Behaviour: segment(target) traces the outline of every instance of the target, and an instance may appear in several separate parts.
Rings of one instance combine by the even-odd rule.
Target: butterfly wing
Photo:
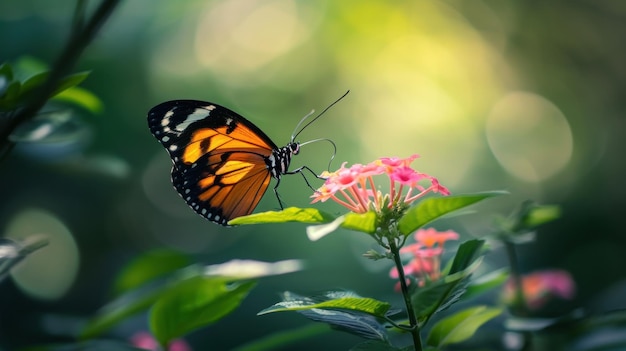
[[[190,207],[199,214],[216,223],[224,225],[231,219],[252,213],[270,183],[271,174],[266,165],[266,160],[277,147],[266,134],[253,124],[238,114],[224,107],[212,103],[193,100],[176,100],[162,103],[151,109],[148,115],[148,122],[151,132],[166,149],[173,161],[172,176],[173,185]]]

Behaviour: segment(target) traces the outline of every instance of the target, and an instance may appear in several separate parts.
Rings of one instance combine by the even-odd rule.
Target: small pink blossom
[[[406,158],[390,157],[383,157],[378,160],[379,163],[386,166],[393,168],[403,166],[407,166],[407,167],[411,164],[413,160],[419,157],[419,155],[415,154],[412,155]]]
[[[575,292],[575,284],[571,276],[567,271],[561,270],[541,270],[522,276],[522,289],[524,296],[526,305],[531,309],[536,309],[540,308],[552,297],[557,297],[563,299],[573,299]],[[516,300],[515,284],[513,280],[509,280],[503,289],[502,297],[505,303],[513,305]]]
[[[393,169],[389,174],[390,179],[400,184],[409,186],[413,186],[423,178],[419,176],[421,175],[411,168],[407,166],[402,166]]]
[[[160,346],[154,337],[149,333],[144,331],[140,331],[131,336],[130,341],[133,346],[144,349],[152,351],[159,351],[161,350]],[[176,339],[171,342],[168,347],[166,351],[192,351],[191,347],[189,346],[185,340],[181,339]]]
[[[347,168],[345,161],[339,169],[333,172],[325,172],[320,176],[326,179],[324,183],[311,197],[313,202],[333,200],[353,212],[362,213],[372,210],[380,213],[384,204],[390,209],[406,204],[408,205],[431,192],[449,196],[449,191],[444,187],[440,185],[436,178],[416,171],[410,167],[411,162],[419,156],[413,155],[406,158],[381,158],[368,164],[355,164]],[[374,176],[385,175],[389,178],[389,194],[382,194],[374,180]]]
[[[445,196],[450,195],[450,191],[444,186],[440,184],[438,180],[434,178],[431,178],[432,188],[433,192],[438,193]]]
[[[416,241],[420,243],[429,248],[431,248],[435,246],[442,247],[445,242],[449,240],[459,240],[459,235],[455,232],[451,230],[439,232],[434,228],[429,228],[427,229],[420,229],[414,234]]]
[[[428,281],[433,281],[438,280],[441,276],[441,258],[444,252],[443,245],[447,240],[459,240],[459,235],[455,232],[451,230],[440,232],[433,228],[419,230],[413,235],[417,242],[407,245],[400,249],[400,253],[409,253],[412,255],[411,259],[407,264],[403,266],[403,271],[406,276],[413,276],[418,280],[418,284],[422,286]],[[389,273],[391,278],[399,279],[399,274],[397,268],[393,267]],[[396,286],[396,290],[399,290],[399,282]]]

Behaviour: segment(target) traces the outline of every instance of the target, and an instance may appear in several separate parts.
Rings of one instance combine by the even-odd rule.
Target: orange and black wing
[[[277,147],[266,134],[253,124],[235,112],[213,103],[193,100],[175,100],[160,104],[151,109],[148,115],[148,122],[151,132],[166,149],[173,161],[172,176],[172,183],[181,196],[194,211],[213,222],[224,225],[231,219],[252,213],[269,185],[271,174],[265,161]]]

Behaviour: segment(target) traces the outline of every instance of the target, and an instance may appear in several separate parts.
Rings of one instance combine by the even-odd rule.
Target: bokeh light
[[[538,95],[526,92],[512,92],[505,96],[496,103],[487,120],[486,129],[487,139],[493,153],[502,166],[511,174],[525,181],[532,182],[540,182],[545,180],[562,170],[568,163],[572,155],[574,145],[571,131],[566,118],[563,114],[553,103]]]
[[[12,278],[24,292],[34,297],[42,299],[58,299],[66,293],[76,278],[80,261],[78,248],[72,234],[62,221],[49,212],[39,209],[25,209],[16,215],[8,225],[5,237],[15,239],[25,239],[34,235],[40,235],[48,239],[49,243],[46,247],[32,254],[12,272]]]

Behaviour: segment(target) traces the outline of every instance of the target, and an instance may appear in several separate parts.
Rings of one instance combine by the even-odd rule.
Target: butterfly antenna
[[[320,139],[316,139],[305,142],[300,144],[300,146],[305,146],[303,145],[309,144],[320,141],[326,141],[330,143],[333,147],[333,153],[329,161],[327,170],[330,172],[330,169],[332,162],[336,156],[337,150],[336,144],[330,139],[324,138],[318,138]]]
[[[303,122],[312,115],[314,114],[315,110],[312,110],[302,118],[299,122],[294,129],[294,133],[293,131],[291,138],[291,141],[294,141],[297,136],[302,130],[301,131],[296,133],[296,131],[298,131]],[[303,127],[302,129],[304,129]]]
[[[291,137],[291,141],[294,141],[297,136],[306,128],[325,113],[328,110],[337,103],[345,97],[350,91],[349,90],[340,97],[328,106],[320,113],[312,119],[301,128],[300,127],[304,121],[310,117],[314,112],[314,110],[313,110],[303,117],[296,127]],[[317,139],[320,140],[324,140],[322,139]]]

